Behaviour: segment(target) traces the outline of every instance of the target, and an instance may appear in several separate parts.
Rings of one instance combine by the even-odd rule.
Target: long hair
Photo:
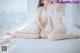
[[[44,4],[42,0],[39,0],[38,7],[38,8],[44,6]]]

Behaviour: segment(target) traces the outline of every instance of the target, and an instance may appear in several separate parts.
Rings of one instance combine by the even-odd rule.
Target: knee
[[[67,29],[66,31],[66,28],[55,28],[53,31],[53,33],[62,33],[62,34],[66,33]]]

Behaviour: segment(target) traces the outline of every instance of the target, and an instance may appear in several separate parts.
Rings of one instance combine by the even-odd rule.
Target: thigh
[[[60,33],[65,34],[67,32],[65,27],[61,26],[62,27],[54,28],[55,29],[51,32],[54,33]]]
[[[53,40],[61,40],[68,39],[72,39],[79,38],[79,37],[71,34],[67,34],[57,33],[52,33],[48,35],[48,39]]]
[[[40,37],[39,34],[33,34],[33,33],[31,34],[27,33],[29,34],[23,33],[19,33],[15,34],[15,37],[18,38],[35,38],[35,39]]]

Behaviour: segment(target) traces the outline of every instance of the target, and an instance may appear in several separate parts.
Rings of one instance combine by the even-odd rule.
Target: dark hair
[[[39,0],[38,7],[38,8],[44,6],[44,4],[42,0]]]

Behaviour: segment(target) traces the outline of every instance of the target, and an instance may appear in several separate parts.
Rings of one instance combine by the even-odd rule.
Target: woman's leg
[[[79,37],[71,34],[67,34],[64,32],[67,32],[63,29],[55,29],[54,31],[49,34],[48,35],[48,39],[53,40],[59,40],[68,39],[72,39],[77,38]]]
[[[48,21],[46,20],[48,19],[39,18],[41,19],[37,19],[37,23],[39,27],[39,32],[40,38],[47,38],[48,33],[45,31],[45,27],[46,27]],[[43,22],[43,20],[44,20],[44,21]]]
[[[39,33],[25,33],[21,32],[17,32],[11,35],[16,38],[36,38],[34,39],[39,38]]]
[[[8,34],[14,36],[12,37],[16,37],[29,38],[39,38],[41,36],[39,35],[40,29],[37,23],[37,22],[33,22],[31,23],[27,26],[21,30],[16,32],[17,31],[13,32],[8,33]]]
[[[63,25],[63,21],[62,18],[53,18],[52,21],[54,28],[54,30],[50,33],[48,35],[48,39],[54,40],[67,39],[77,38],[77,36],[66,34],[66,28],[64,24]]]
[[[69,39],[73,39],[78,38],[78,36],[67,34],[55,33],[53,34],[49,34],[48,39],[53,40],[60,40]]]

